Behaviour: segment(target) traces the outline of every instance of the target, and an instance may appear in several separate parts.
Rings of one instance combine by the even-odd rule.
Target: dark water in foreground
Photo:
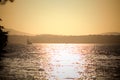
[[[1,80],[120,80],[120,45],[106,44],[107,45],[97,44],[34,44],[30,45],[24,45],[26,46],[20,45],[10,45],[6,48],[8,52],[6,53],[4,53],[4,55],[1,59],[0,64],[1,62],[0,79]]]

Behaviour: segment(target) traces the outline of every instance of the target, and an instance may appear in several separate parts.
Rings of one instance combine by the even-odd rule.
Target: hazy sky
[[[0,16],[3,20],[3,22],[1,22],[6,28],[10,28],[25,32],[26,32],[34,34],[53,34],[72,35],[93,34],[95,34],[107,32],[120,32],[120,0],[15,0],[14,4],[9,2],[5,5],[0,5]]]

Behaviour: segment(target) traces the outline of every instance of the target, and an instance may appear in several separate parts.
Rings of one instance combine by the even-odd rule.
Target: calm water
[[[120,45],[106,44],[107,45],[97,44],[34,44],[30,45],[22,46],[18,45],[10,45],[6,48],[8,52],[3,55],[6,57],[2,57],[1,63],[2,68],[0,72],[0,80],[120,80]]]

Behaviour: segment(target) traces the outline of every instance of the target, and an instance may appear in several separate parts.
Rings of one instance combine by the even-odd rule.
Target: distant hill
[[[109,44],[114,43],[120,44],[120,35],[89,35],[75,36],[68,36],[54,35],[43,35],[29,36],[15,35],[9,35],[9,41],[8,39],[9,43],[15,43],[26,44],[28,39],[29,39],[30,42],[35,43],[103,43],[101,44],[106,43],[111,43]]]
[[[12,29],[6,28],[8,29],[4,29],[9,32],[9,35],[28,35],[29,36],[34,34],[31,34],[19,31]]]
[[[100,35],[120,35],[120,32],[105,32],[107,33],[103,33]]]
[[[110,32],[101,34],[91,35],[87,35],[73,36],[57,35],[46,34],[38,35],[31,36],[31,34],[18,31],[11,29],[7,29],[8,32],[9,30],[9,43],[15,43],[26,44],[28,39],[29,39],[30,42],[35,43],[103,43],[101,44],[106,43],[115,43],[120,44],[120,33],[114,32]]]
[[[38,36],[31,37],[30,40],[31,41],[34,43],[120,43],[120,35],[88,35],[74,36],[68,36],[54,35],[36,35]]]

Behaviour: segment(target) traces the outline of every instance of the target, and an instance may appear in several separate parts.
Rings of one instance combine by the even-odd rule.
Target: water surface
[[[4,68],[2,70],[0,74],[1,78],[1,79],[14,80],[39,80],[109,80],[120,80],[120,53],[120,45],[114,44],[89,44],[31,44],[33,45],[28,45],[22,46],[16,45],[7,47],[8,52],[2,60],[1,63],[2,63]]]

